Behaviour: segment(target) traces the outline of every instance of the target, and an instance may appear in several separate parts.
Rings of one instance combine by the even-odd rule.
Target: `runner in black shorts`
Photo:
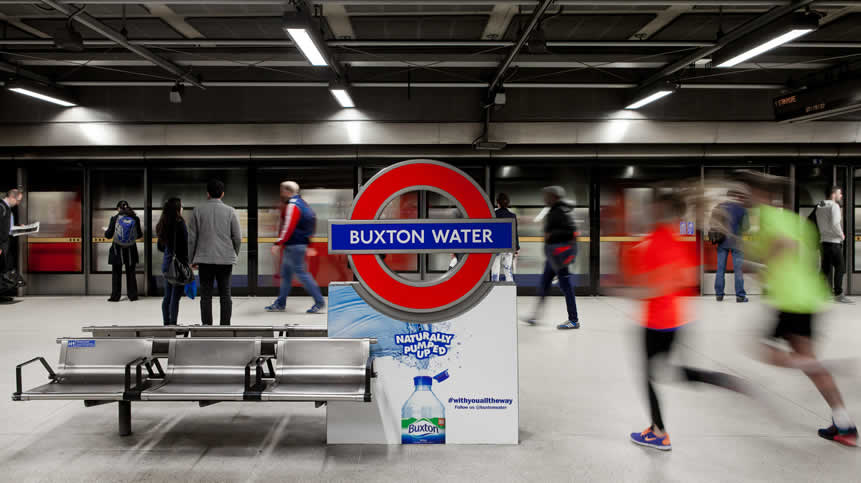
[[[812,343],[813,327],[813,315],[823,310],[831,298],[831,291],[816,267],[819,254],[815,226],[794,212],[770,206],[773,195],[784,188],[779,178],[750,172],[743,176],[747,178],[755,201],[759,206],[759,230],[748,252],[764,266],[763,282],[767,289],[767,300],[778,312],[777,323],[772,337],[786,340],[791,348],[787,350],[765,343],[766,362],[776,366],[801,370],[812,381],[832,410],[832,426],[818,430],[821,437],[849,446],[857,446],[858,431],[846,409],[840,392],[830,372],[817,360]]]
[[[813,315],[808,313],[796,313],[779,311],[777,315],[778,321],[774,332],[773,337],[777,339],[782,339],[790,341],[792,335],[809,338],[812,338],[812,329]]]

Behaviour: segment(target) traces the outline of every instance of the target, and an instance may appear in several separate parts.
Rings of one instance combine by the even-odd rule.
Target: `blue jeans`
[[[294,275],[299,279],[305,289],[313,298],[316,304],[322,305],[324,301],[319,288],[314,279],[307,271],[305,264],[305,258],[307,250],[307,245],[287,245],[283,248],[281,271],[281,283],[279,295],[274,304],[282,307],[286,305],[286,300],[292,288],[292,279]]]
[[[574,290],[571,284],[568,266],[566,265],[555,272],[549,260],[545,262],[545,266],[540,283],[538,287],[538,293],[540,298],[539,305],[543,306],[544,300],[547,293],[551,286],[554,275],[558,277],[559,286],[565,297],[568,316],[568,321],[579,321]]]
[[[735,248],[719,248],[717,250],[717,266],[715,282],[715,292],[717,296],[723,296],[725,288],[725,275],[728,256],[731,252],[734,269],[735,287],[735,293],[737,297],[742,297],[747,296],[744,287],[743,272],[742,268],[743,264],[743,252]]]
[[[177,325],[178,321],[179,302],[184,293],[184,285],[172,285],[166,282],[165,285],[162,306],[163,321],[164,325]]]
[[[179,302],[184,293],[184,285],[171,285],[165,281],[164,294],[162,305],[163,325],[177,325],[178,320]],[[165,255],[163,258],[162,269],[163,273],[166,273],[172,260],[172,255]]]

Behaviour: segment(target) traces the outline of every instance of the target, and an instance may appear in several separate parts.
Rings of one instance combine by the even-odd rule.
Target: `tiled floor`
[[[0,394],[8,395],[0,403],[0,466],[3,481],[666,481],[861,481],[861,453],[818,439],[816,429],[829,423],[829,409],[804,375],[763,365],[748,357],[753,341],[771,325],[770,314],[756,299],[745,305],[706,298],[691,300],[697,319],[681,338],[676,357],[692,365],[725,370],[748,378],[765,394],[758,401],[708,388],[684,387],[670,383],[658,387],[675,449],[667,455],[631,445],[626,435],[648,425],[641,375],[637,306],[626,299],[580,297],[581,330],[560,333],[552,326],[563,318],[562,299],[553,299],[544,325],[520,328],[521,445],[500,447],[476,446],[406,447],[402,446],[325,446],[325,409],[315,409],[312,404],[274,403],[221,403],[204,409],[190,403],[139,403],[133,408],[134,435],[123,439],[117,435],[115,405],[84,408],[81,402],[11,402],[8,396],[14,391],[14,364],[42,354],[54,365],[57,355],[56,337],[79,335],[82,325],[160,323],[160,299],[147,299],[134,303],[107,304],[103,298],[28,298],[14,305],[0,305]],[[858,358],[861,339],[859,306],[838,306],[820,317],[818,348],[825,359]],[[261,311],[268,299],[235,299],[234,324],[325,323],[325,315],[305,315],[310,299],[292,299],[287,314],[268,314]],[[861,419],[861,390],[857,362],[845,363],[838,379],[851,413]],[[197,320],[197,306],[184,301],[180,319],[191,324]],[[527,313],[534,301],[520,298],[520,313]],[[40,376],[35,368],[27,372],[29,382]]]

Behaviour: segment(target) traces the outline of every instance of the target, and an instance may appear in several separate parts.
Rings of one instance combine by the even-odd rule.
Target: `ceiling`
[[[537,1],[431,0],[313,0],[316,18],[333,55],[347,70],[350,81],[358,87],[383,84],[475,88],[488,85],[530,19]],[[669,65],[716,42],[720,32],[727,33],[777,7],[790,3],[782,0],[726,0],[721,8],[715,0],[622,0],[558,1],[551,5],[540,23],[547,43],[547,53],[520,52],[504,76],[504,85],[517,88],[633,89]],[[288,40],[280,26],[285,1],[263,0],[171,0],[131,3],[120,0],[87,0],[73,4],[115,30],[127,29],[127,39],[202,79],[203,85],[215,88],[237,82],[256,86],[325,83],[333,77],[327,68],[312,68]],[[52,35],[65,26],[66,16],[39,2],[0,0],[0,59],[7,67],[0,71],[0,81],[11,70],[25,71],[67,86],[171,85],[178,76],[107,39],[103,35],[77,23],[87,48],[79,53],[62,51],[53,46]],[[731,69],[714,69],[706,62],[694,63],[667,76],[670,80],[689,86],[714,89],[762,89],[764,97],[809,75],[840,64],[861,60],[861,0],[812,2],[811,8],[824,15],[819,31]]]

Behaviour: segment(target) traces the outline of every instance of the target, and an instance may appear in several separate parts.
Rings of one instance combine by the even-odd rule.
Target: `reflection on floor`
[[[666,455],[628,443],[627,434],[648,425],[641,378],[639,333],[633,320],[640,308],[627,300],[607,297],[578,299],[583,327],[579,331],[559,332],[552,327],[564,319],[562,299],[553,299],[543,325],[520,328],[521,445],[506,447],[471,446],[447,447],[325,446],[325,411],[310,404],[278,403],[223,403],[202,409],[191,403],[140,403],[134,407],[132,437],[116,436],[116,408],[112,405],[84,409],[82,402],[11,402],[8,397],[14,390],[14,365],[35,355],[46,355],[54,365],[57,353],[55,337],[79,335],[81,325],[160,323],[160,299],[143,299],[134,305],[105,303],[104,297],[45,298],[0,306],[0,395],[0,466],[5,481],[277,481],[304,480],[375,481],[753,481],[858,481],[861,455],[818,438],[815,430],[829,423],[829,409],[803,375],[762,365],[743,352],[771,325],[770,312],[755,299],[749,305],[705,298],[693,300],[695,322],[688,328],[674,357],[696,366],[722,369],[748,378],[767,395],[759,403],[716,390],[666,384],[659,387],[674,450]],[[835,359],[858,357],[861,338],[856,307],[839,305],[821,317],[818,348],[823,357]],[[325,325],[325,315],[305,315],[311,299],[291,298],[286,315],[261,311],[268,299],[235,299],[235,324],[274,324],[292,322]],[[861,420],[861,390],[856,369],[837,376],[851,413]],[[180,322],[195,323],[198,314],[196,304],[183,301]],[[519,299],[521,315],[531,310],[533,299]]]

